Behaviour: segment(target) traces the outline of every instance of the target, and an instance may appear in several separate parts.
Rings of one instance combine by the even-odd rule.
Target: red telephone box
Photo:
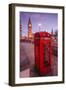
[[[51,66],[52,52],[51,39],[51,34],[50,34],[47,32],[38,32],[36,33],[35,34],[35,39],[34,37],[35,45],[35,63],[40,75],[48,75],[51,71]]]

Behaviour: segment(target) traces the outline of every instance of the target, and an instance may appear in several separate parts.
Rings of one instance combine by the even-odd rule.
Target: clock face
[[[29,24],[29,28],[30,27],[33,25]]]

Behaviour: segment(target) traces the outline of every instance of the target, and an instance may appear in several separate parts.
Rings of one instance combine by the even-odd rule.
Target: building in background
[[[28,39],[32,41],[34,40],[34,33],[32,31],[32,23],[30,18],[29,17],[28,24]]]
[[[22,24],[20,19],[20,41],[22,38]]]
[[[29,17],[28,26],[28,39],[32,39],[32,24],[30,19]]]

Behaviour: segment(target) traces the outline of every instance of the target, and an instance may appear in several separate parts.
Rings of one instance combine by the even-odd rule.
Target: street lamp
[[[41,28],[41,23],[38,24],[39,29],[39,33]]]

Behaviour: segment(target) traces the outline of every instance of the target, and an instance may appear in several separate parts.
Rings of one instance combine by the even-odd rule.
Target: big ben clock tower
[[[28,26],[28,38],[31,39],[32,39],[32,24],[30,19],[29,17]]]

